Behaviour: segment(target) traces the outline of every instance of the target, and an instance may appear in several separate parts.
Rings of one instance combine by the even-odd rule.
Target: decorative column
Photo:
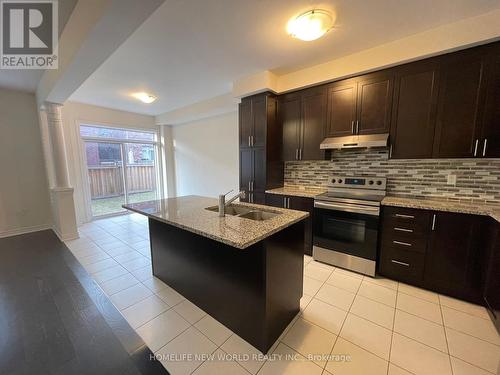
[[[75,239],[79,237],[77,226],[73,194],[74,190],[70,185],[66,150],[61,109],[63,105],[54,103],[47,102],[44,104],[45,120],[40,123],[47,128],[45,132],[48,139],[44,142],[44,146],[47,162],[51,167],[46,168],[51,171],[52,176],[49,177],[53,224],[53,230],[63,242],[64,241]]]

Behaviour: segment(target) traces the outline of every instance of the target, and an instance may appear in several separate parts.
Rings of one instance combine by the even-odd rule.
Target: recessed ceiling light
[[[149,94],[145,92],[139,92],[131,95],[132,96],[137,99],[143,102],[144,103],[149,104],[155,101],[157,98],[156,96]]]
[[[311,41],[319,38],[333,28],[335,20],[334,16],[330,11],[319,9],[315,9],[306,12],[292,19],[288,22],[287,29],[288,32],[292,37],[300,39],[304,41]]]

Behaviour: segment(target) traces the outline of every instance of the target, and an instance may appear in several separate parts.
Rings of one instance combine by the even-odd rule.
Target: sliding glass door
[[[156,199],[157,195],[157,177],[158,173],[157,166],[156,138],[154,133],[101,127],[86,125],[81,125],[80,131],[85,147],[90,196],[90,206],[92,217],[96,217],[120,214],[126,212],[122,205],[128,203],[133,203]]]

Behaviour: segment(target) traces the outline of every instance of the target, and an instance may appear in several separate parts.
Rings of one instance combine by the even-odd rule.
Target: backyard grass
[[[92,215],[95,216],[100,216],[114,213],[123,212],[126,210],[121,207],[125,202],[125,196],[117,196],[108,198],[94,199],[91,201]],[[155,192],[144,192],[140,193],[133,193],[129,194],[129,203],[134,203],[156,199],[156,195]]]

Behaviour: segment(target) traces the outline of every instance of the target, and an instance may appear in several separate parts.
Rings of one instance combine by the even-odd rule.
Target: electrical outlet
[[[447,177],[447,184],[450,185],[456,185],[457,177],[457,176],[453,174],[449,174]]]

